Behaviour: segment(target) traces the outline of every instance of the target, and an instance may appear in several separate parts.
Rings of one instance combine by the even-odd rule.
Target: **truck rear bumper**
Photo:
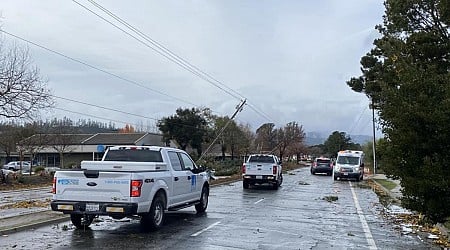
[[[275,176],[271,175],[244,175],[243,178],[244,181],[250,184],[255,184],[272,183],[277,183],[277,180]]]
[[[61,201],[55,200],[50,203],[51,207],[53,211],[58,211],[62,212],[66,214],[86,214],[99,215],[118,216],[122,216],[137,215],[138,203],[116,203],[96,202],[74,201]]]

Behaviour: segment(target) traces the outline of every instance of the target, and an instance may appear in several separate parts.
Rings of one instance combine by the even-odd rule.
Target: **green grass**
[[[391,190],[397,186],[398,185],[394,182],[388,180],[382,179],[376,179],[374,180],[388,190]]]

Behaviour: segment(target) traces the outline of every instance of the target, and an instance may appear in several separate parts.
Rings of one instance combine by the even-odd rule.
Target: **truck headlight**
[[[355,167],[355,172],[358,172],[359,171],[359,167]]]

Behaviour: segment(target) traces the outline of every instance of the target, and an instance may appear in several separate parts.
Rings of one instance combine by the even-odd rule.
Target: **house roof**
[[[33,144],[38,145],[38,144],[55,145],[63,144],[68,145],[101,145],[99,144],[108,145],[134,145],[146,137],[162,137],[162,135],[154,133],[98,133],[96,134],[36,134],[28,138],[24,139],[21,143]]]
[[[105,144],[110,145],[131,144],[135,144],[141,139],[147,135],[149,133],[99,133],[90,137],[83,141],[82,140],[82,144],[91,145]]]

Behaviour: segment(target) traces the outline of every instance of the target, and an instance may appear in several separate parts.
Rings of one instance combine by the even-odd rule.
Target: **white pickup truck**
[[[281,186],[283,180],[282,171],[282,166],[280,161],[277,156],[269,154],[254,154],[249,156],[247,160],[243,165],[242,169],[243,183],[243,188],[248,189],[250,185],[267,183],[271,184],[273,189],[278,189],[279,186]]]
[[[116,146],[108,148],[101,161],[81,161],[81,169],[56,171],[53,182],[51,206],[52,210],[70,214],[71,220],[75,227],[82,228],[89,226],[96,216],[108,216],[117,219],[139,215],[142,227],[154,230],[160,228],[163,224],[166,210],[176,210],[193,205],[198,213],[204,212],[208,206],[209,188],[209,177],[204,168],[197,166],[185,151],[167,147],[145,146]]]

